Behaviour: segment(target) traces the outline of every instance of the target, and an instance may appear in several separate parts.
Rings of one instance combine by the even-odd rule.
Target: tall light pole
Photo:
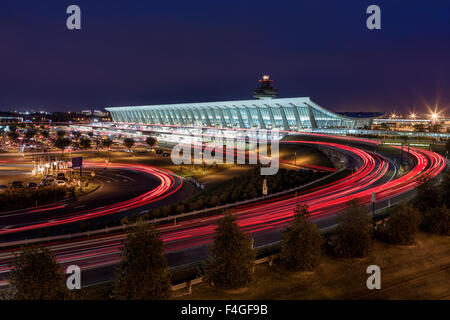
[[[375,216],[375,205],[376,199],[375,192],[372,192],[371,196],[372,206],[372,215],[373,223],[373,227],[374,231],[376,229]]]

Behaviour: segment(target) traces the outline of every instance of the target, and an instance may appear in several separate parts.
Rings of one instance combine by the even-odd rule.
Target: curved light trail
[[[126,169],[139,171],[154,176],[159,180],[159,184],[154,188],[143,194],[131,199],[92,210],[86,210],[70,213],[62,218],[57,218],[51,221],[47,221],[23,226],[12,227],[5,230],[0,230],[0,235],[4,235],[14,233],[62,225],[91,219],[121,212],[149,204],[163,199],[178,191],[182,187],[183,183],[182,179],[167,170],[141,165],[134,165],[117,163],[107,166],[112,169]],[[61,208],[61,204],[54,206],[47,206],[43,209],[31,210],[24,210],[28,214],[43,211],[48,211]],[[96,168],[103,168],[105,164],[95,163],[86,163],[87,167]]]
[[[363,204],[369,204],[372,191],[376,194],[377,201],[404,194],[415,189],[421,177],[435,178],[445,167],[446,163],[444,157],[432,152],[409,147],[409,154],[414,160],[415,166],[406,174],[383,181],[391,163],[381,155],[339,143],[296,140],[287,143],[312,144],[320,144],[339,149],[343,152],[350,153],[359,159],[361,164],[355,172],[345,178],[308,190],[296,197],[286,195],[234,208],[233,213],[237,216],[240,227],[252,236],[269,234],[281,230],[292,220],[295,207],[302,202],[308,204],[311,214],[311,218],[315,221],[334,217],[345,208],[347,202],[352,199],[357,199]],[[96,236],[85,239],[72,240],[48,244],[59,262],[63,264],[77,264],[84,270],[94,269],[117,264],[120,259],[120,250],[127,235],[122,232]],[[216,220],[220,218],[220,214],[206,218],[196,218],[173,225],[163,225],[159,227],[166,252],[174,252],[198,247],[210,243],[213,239]],[[0,254],[0,273],[8,272],[13,255],[13,251],[6,251]],[[127,203],[110,209],[126,210]],[[375,144],[372,140],[356,139],[360,142]],[[356,140],[342,137],[347,140]],[[102,214],[103,210],[96,214]]]

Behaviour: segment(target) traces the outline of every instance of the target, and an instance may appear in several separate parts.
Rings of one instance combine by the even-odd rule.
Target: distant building
[[[0,123],[12,123],[12,122],[16,123],[23,122],[23,118],[22,117],[6,116],[0,116]]]
[[[109,113],[107,112],[102,111],[98,110],[94,110],[92,113],[93,116],[96,117],[108,117],[109,115]]]

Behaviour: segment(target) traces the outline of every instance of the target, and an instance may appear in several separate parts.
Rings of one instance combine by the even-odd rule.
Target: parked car
[[[23,188],[23,182],[21,181],[13,181],[11,185],[11,189]]]
[[[63,173],[58,173],[57,176],[57,180],[66,180],[65,174]]]
[[[27,188],[36,188],[39,186],[34,182],[30,182],[27,184]]]
[[[56,185],[61,187],[66,185],[66,182],[63,180],[56,180]]]
[[[51,178],[45,179],[41,181],[40,186],[45,186],[43,187],[55,185],[56,184],[56,180],[52,177]]]

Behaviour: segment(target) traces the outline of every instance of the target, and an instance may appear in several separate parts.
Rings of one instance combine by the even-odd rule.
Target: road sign
[[[92,171],[90,175],[94,178],[95,177],[95,173],[93,172]]]
[[[376,201],[375,192],[372,192],[371,197],[371,202],[375,202]]]
[[[73,158],[72,159],[72,168],[82,167],[82,157],[75,157]]]
[[[262,191],[263,195],[267,195],[268,194],[267,181],[265,178],[263,181],[263,189]]]

